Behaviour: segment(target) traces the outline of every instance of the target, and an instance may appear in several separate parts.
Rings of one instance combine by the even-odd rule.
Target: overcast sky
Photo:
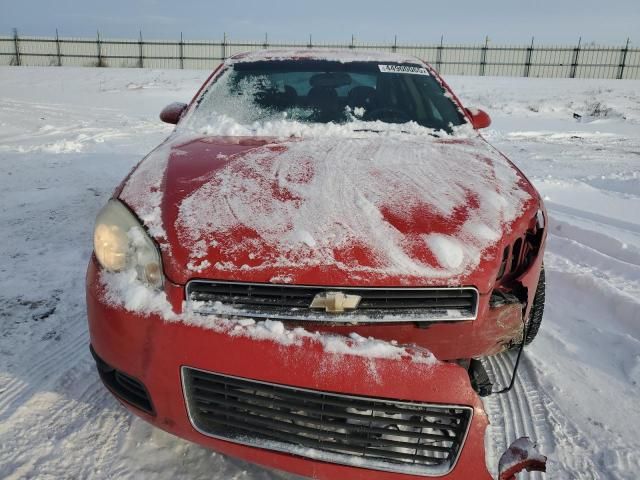
[[[539,43],[575,43],[580,36],[587,42],[621,44],[630,36],[633,45],[640,43],[640,0],[448,0],[439,1],[415,0],[356,1],[344,0],[229,0],[223,1],[195,0],[0,0],[0,34],[10,34],[14,26],[21,34],[38,35],[53,35],[57,27],[61,36],[94,36],[98,28],[105,37],[137,37],[139,29],[147,39],[178,38],[183,31],[185,39],[219,39],[225,31],[232,40],[261,40],[267,31],[271,40],[304,41],[312,34],[314,41],[350,41],[352,33],[356,40],[390,42],[397,33],[399,42],[433,43],[439,41],[441,34],[448,43],[483,41],[487,34],[493,43],[528,43],[533,35]]]

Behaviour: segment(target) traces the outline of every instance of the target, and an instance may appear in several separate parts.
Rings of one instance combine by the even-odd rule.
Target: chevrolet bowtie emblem
[[[361,297],[357,295],[346,295],[341,292],[324,292],[316,295],[311,303],[310,308],[314,308],[323,309],[327,312],[334,313],[340,313],[346,310],[351,310],[356,309],[361,299]]]

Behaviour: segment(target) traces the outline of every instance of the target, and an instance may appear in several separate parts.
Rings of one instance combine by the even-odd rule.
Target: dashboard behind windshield
[[[452,127],[465,123],[465,119],[455,103],[446,95],[443,88],[424,66],[417,64],[382,64],[367,62],[295,61],[239,62],[230,66],[206,90],[199,99],[194,115],[198,124],[206,123],[207,118],[223,115],[243,124],[280,120],[288,120],[306,123],[344,123],[358,120],[400,124],[411,122],[437,130],[451,131]]]

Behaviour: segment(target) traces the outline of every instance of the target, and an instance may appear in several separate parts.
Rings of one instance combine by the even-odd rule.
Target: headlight
[[[94,232],[94,250],[99,263],[105,269],[116,272],[131,269],[135,269],[138,279],[155,288],[160,288],[163,282],[162,267],[160,254],[156,246],[134,215],[120,202],[116,200],[110,200],[100,212],[97,217]]]

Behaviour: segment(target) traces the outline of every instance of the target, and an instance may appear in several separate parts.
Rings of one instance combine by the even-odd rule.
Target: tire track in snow
[[[568,216],[572,216],[592,221],[603,226],[613,227],[618,229],[627,231],[636,234],[640,234],[640,225],[630,222],[608,217],[597,213],[590,212],[572,207],[555,203],[547,200],[545,204],[551,212],[564,214]]]
[[[106,452],[114,452],[117,445],[113,438],[122,428],[122,423],[128,416],[113,399],[108,398],[96,374],[89,375],[90,364],[67,370],[52,390],[38,392],[31,397],[15,413],[11,420],[6,442],[7,452],[0,454],[0,464],[6,476],[16,472],[22,472],[18,477],[22,478],[51,476],[55,478],[64,478],[69,472],[65,452],[71,450],[84,461],[76,467],[75,478],[89,478],[92,472],[99,471],[110,459],[105,456]],[[43,437],[43,431],[48,433]]]
[[[63,375],[67,370],[60,371],[61,365],[65,368],[73,368],[76,364],[87,360],[87,353],[83,350],[88,349],[88,332],[83,328],[78,328],[75,332],[71,330],[70,334],[74,335],[57,348],[53,348],[47,343],[40,344],[42,348],[30,354],[21,356],[20,364],[29,366],[10,373],[14,377],[4,386],[4,390],[0,395],[0,421],[4,421],[22,403],[35,393],[44,389]]]
[[[506,394],[494,395],[485,400],[485,404],[491,423],[496,426],[491,428],[491,436],[490,443],[494,445],[491,449],[492,461],[497,462],[499,456],[510,443],[522,436],[527,436],[537,443],[542,453],[553,451],[555,445],[553,437],[544,421],[544,413],[540,413],[542,403],[540,394],[537,389],[532,387],[535,383],[525,370],[525,359],[523,358],[520,365],[519,374],[516,378],[513,389]],[[485,359],[485,365],[496,390],[503,388],[509,384],[513,368],[515,355],[509,352]],[[542,478],[540,474],[532,473],[529,478],[534,479]]]
[[[585,228],[579,227],[568,221],[561,220],[553,215],[550,219],[550,229],[549,234],[550,238],[572,243],[581,247],[589,256],[581,260],[597,261],[601,264],[605,261],[624,271],[640,271],[640,250],[633,245],[629,245],[615,237]],[[565,250],[564,255],[573,253]]]
[[[551,397],[541,389],[531,360],[527,358],[525,349],[513,389],[506,394],[494,395],[483,399],[491,424],[487,448],[488,460],[495,474],[499,456],[509,444],[519,437],[528,436],[537,444],[540,451],[549,458],[548,471],[553,474],[553,479],[576,479],[593,480],[601,478],[596,463],[588,456],[571,454],[576,451],[587,447],[585,436],[574,427],[561,412]],[[485,365],[496,390],[508,385],[515,361],[516,353],[507,352],[485,359]],[[547,478],[540,473],[533,472],[521,475],[523,479],[540,480]]]

